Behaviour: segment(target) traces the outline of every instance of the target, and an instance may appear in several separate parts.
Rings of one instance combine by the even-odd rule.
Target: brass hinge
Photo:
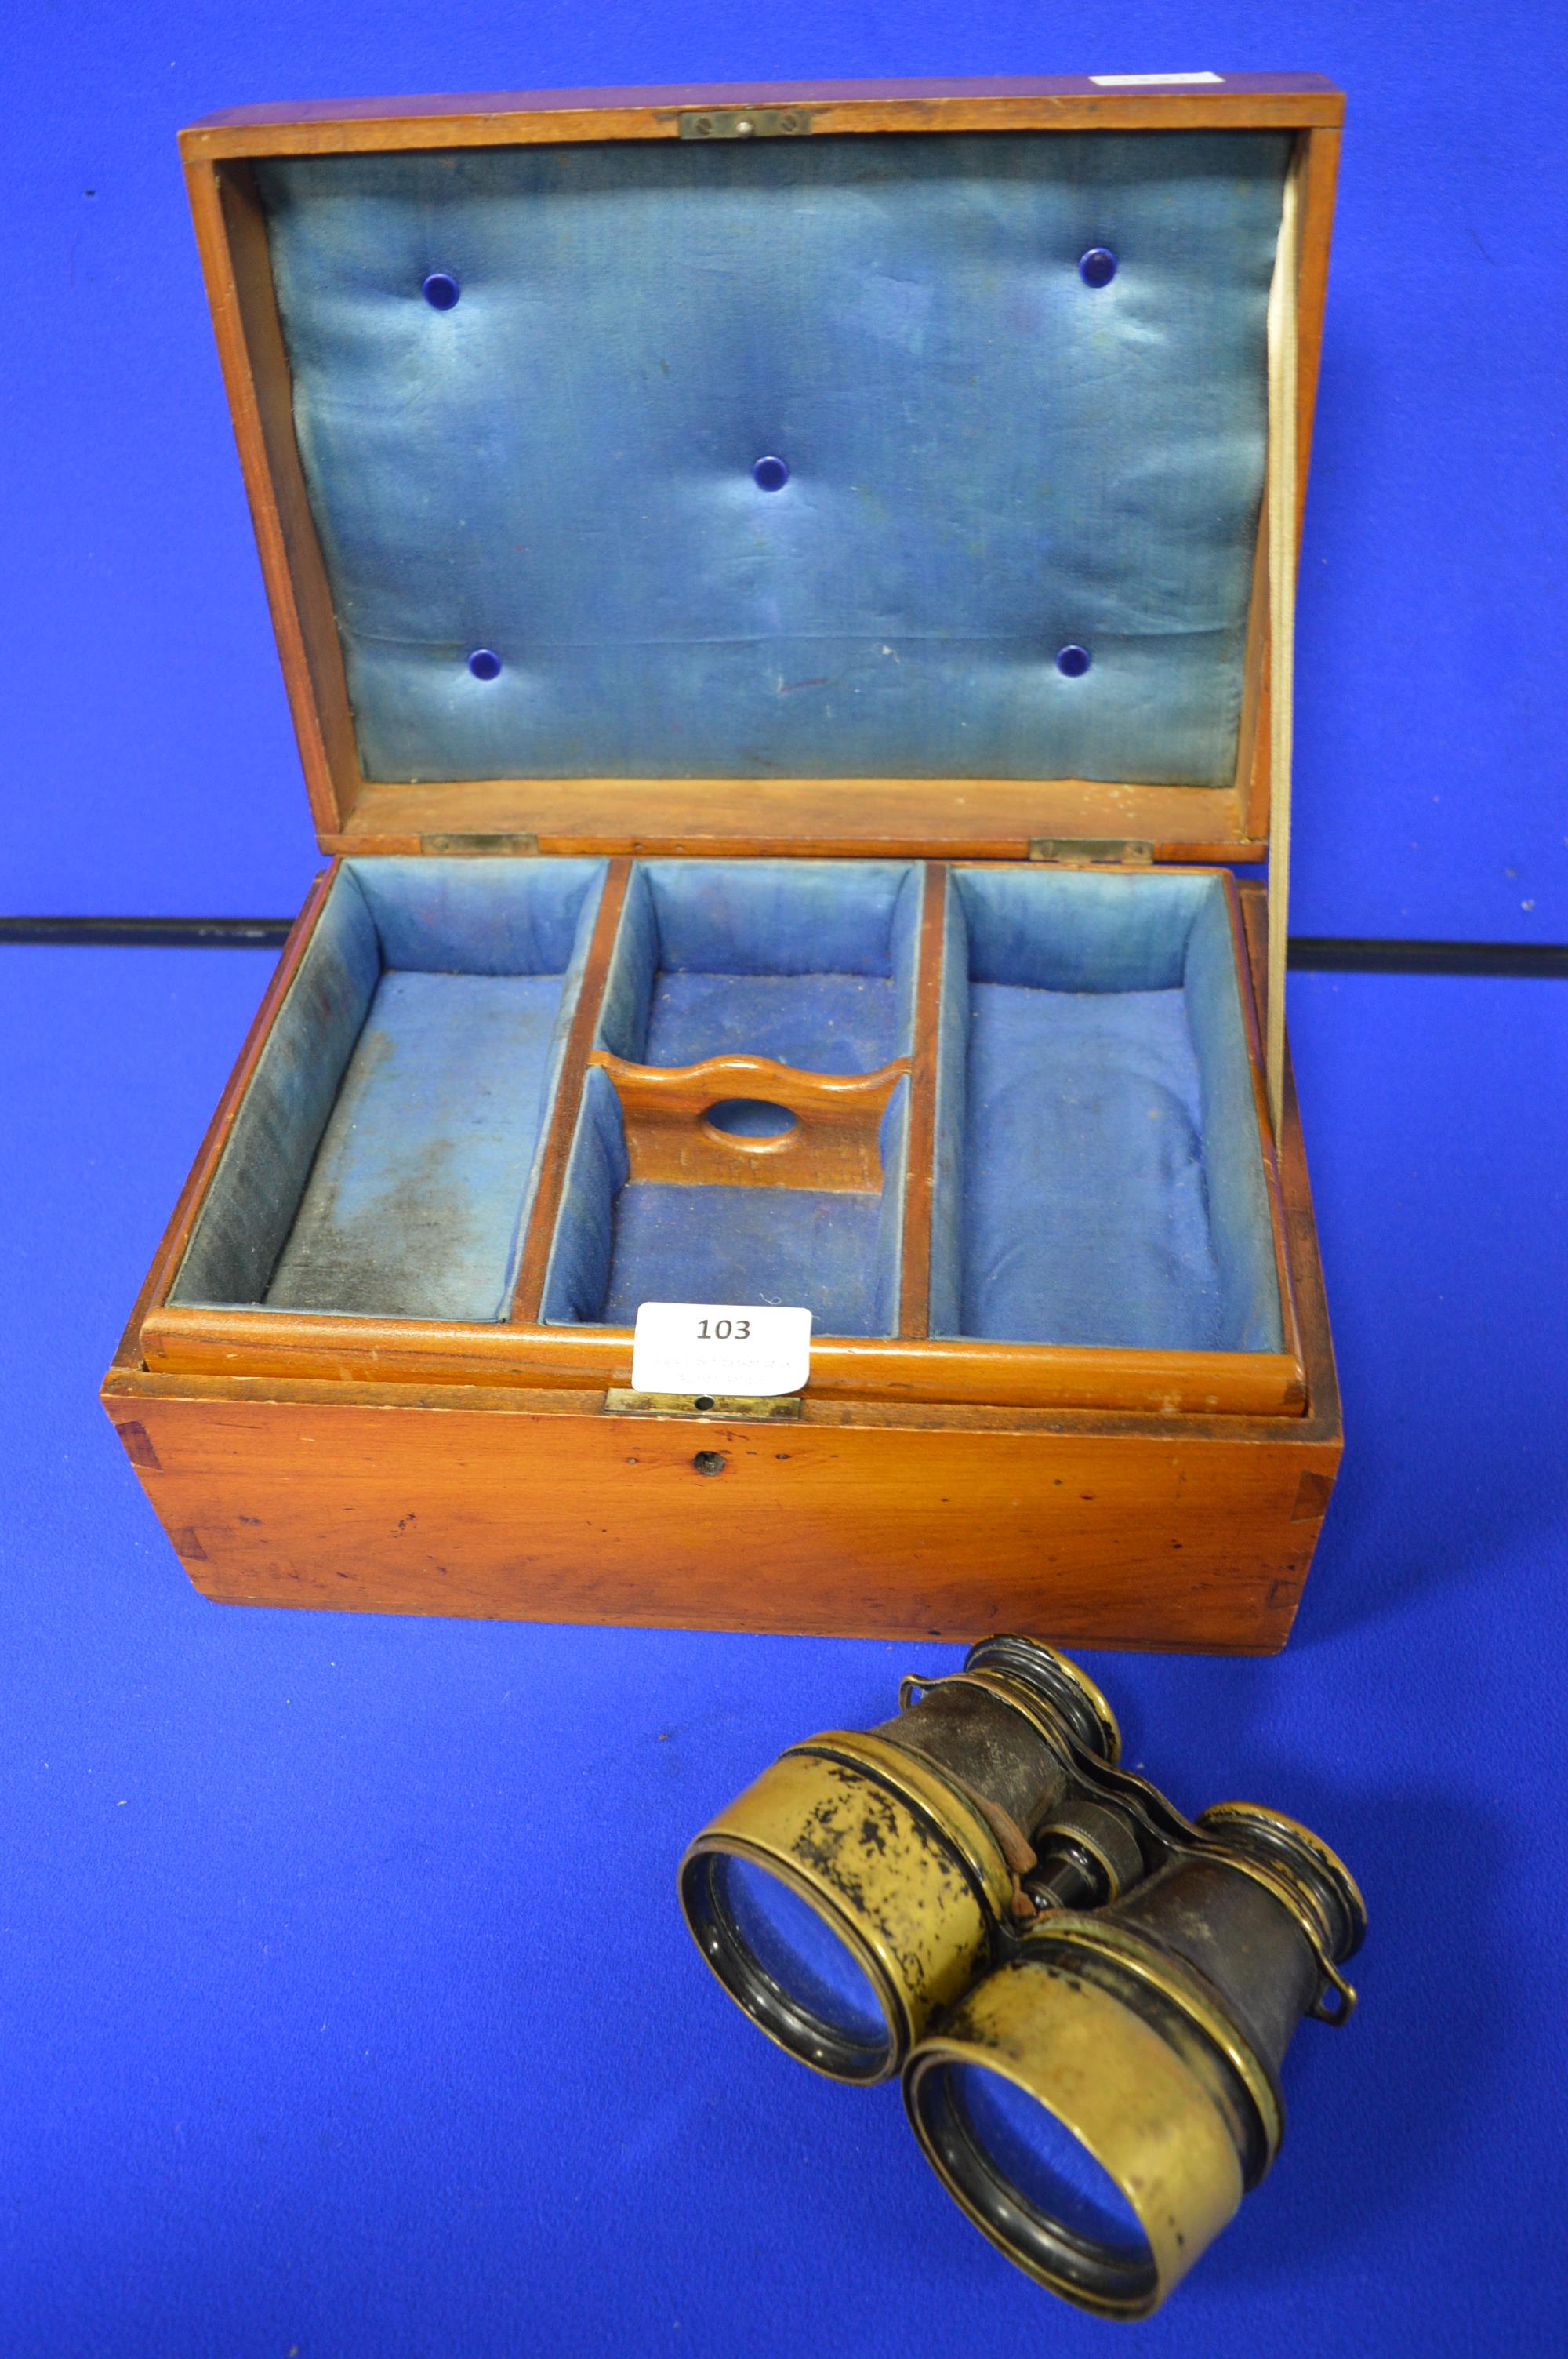
[[[623,1416],[669,1417],[730,1421],[786,1421],[800,1419],[802,1405],[800,1395],[777,1397],[691,1396],[645,1392],[614,1386],[605,1393],[605,1412]]]
[[[526,832],[504,833],[456,832],[424,833],[419,838],[423,853],[453,856],[537,856],[540,851],[536,834]]]
[[[677,116],[678,136],[684,139],[724,139],[801,136],[810,133],[813,118],[812,111],[803,107],[766,107],[707,109],[680,113]]]
[[[1068,866],[1152,866],[1154,854],[1152,841],[1130,839],[1030,839],[1028,855],[1031,862]]]

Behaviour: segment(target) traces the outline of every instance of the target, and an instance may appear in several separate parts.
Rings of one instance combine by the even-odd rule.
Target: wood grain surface
[[[607,1075],[622,1105],[631,1181],[640,1183],[779,1187],[833,1192],[880,1193],[884,1180],[879,1139],[882,1118],[898,1084],[911,1072],[910,1059],[899,1059],[871,1073],[832,1074],[805,1071],[757,1055],[726,1054],[678,1068],[640,1065],[599,1049],[589,1062]],[[770,1136],[736,1135],[710,1119],[719,1105],[745,1100],[781,1110],[791,1117],[791,1125]]]
[[[899,1334],[905,1340],[921,1340],[928,1335],[940,1020],[944,972],[947,870],[940,864],[929,864],[925,875],[914,1010],[914,1046],[901,1258]]]
[[[603,994],[630,880],[631,862],[622,858],[610,863],[553,1098],[546,1138],[510,1311],[512,1321],[533,1322],[538,1316],[588,1060],[598,1027]]]
[[[416,1384],[148,1368],[133,1329],[105,1382],[104,1400],[139,1477],[196,1586],[226,1602],[742,1628],[964,1637],[1005,1625],[1077,1644],[1268,1653],[1284,1642],[1329,1500],[1342,1445],[1339,1405],[1292,1079],[1288,1072],[1279,1178],[1309,1397],[1298,1415],[807,1399],[798,1427],[605,1414],[603,1382],[585,1369],[574,1389],[537,1390],[437,1375]],[[1263,897],[1249,885],[1240,897],[1255,983],[1262,980]]]
[[[596,1401],[386,1389],[354,1398],[330,1386],[228,1396],[220,1386],[112,1376],[105,1402],[128,1436],[136,1470],[195,1585],[225,1602],[773,1630],[964,1637],[1003,1626],[1077,1643],[1270,1651],[1285,1638],[1336,1460],[1336,1446],[1286,1420],[1227,1419],[1174,1432],[1167,1420],[1030,1428],[816,1412],[795,1426],[609,1417]]]
[[[541,853],[573,854],[615,853],[655,856],[729,854],[1025,859],[1038,840],[1121,838],[1151,845],[1154,859],[1174,861],[1262,860],[1268,840],[1247,833],[1244,798],[1235,789],[1076,780],[849,778],[586,778],[459,781],[417,785],[365,783],[348,824],[321,842],[330,852],[418,853],[438,835],[460,833],[477,846],[487,837],[532,836]]]
[[[1306,74],[1227,75],[1217,85],[1117,88],[1086,76],[833,82],[826,82],[593,89],[368,99],[237,108],[209,115],[181,133],[181,150],[191,159],[385,149],[680,137],[683,115],[747,107],[786,108],[805,113],[806,136],[1017,129],[1078,130],[1304,128],[1343,122],[1344,96],[1332,83]]]

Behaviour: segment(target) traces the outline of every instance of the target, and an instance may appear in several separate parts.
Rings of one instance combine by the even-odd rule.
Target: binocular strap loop
[[[1327,1988],[1321,1988],[1309,2012],[1313,2019],[1337,2027],[1348,2022],[1358,2003],[1357,1991],[1345,1980],[1335,1965],[1320,1951],[1316,1959],[1327,1984],[1339,1995],[1339,2005],[1332,2008],[1326,2006]]]

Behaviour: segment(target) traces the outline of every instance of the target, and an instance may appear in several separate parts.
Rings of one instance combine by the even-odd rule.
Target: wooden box
[[[546,93],[247,111],[209,118],[182,137],[200,245],[325,870],[296,925],[103,1387],[108,1411],[193,1582],[226,1602],[959,1638],[1001,1626],[1087,1644],[1266,1652],[1285,1641],[1341,1453],[1339,1405],[1282,1023],[1293,579],[1343,102],[1312,77],[1198,77]],[[787,1403],[633,1395],[631,1323],[639,1300],[804,1303],[816,1321],[809,1385]]]

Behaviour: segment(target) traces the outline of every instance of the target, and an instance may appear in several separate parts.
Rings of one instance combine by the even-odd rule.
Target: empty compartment
[[[1225,879],[1218,875],[954,871],[950,882],[939,1054],[932,1249],[932,1334],[1011,1342],[1182,1350],[1281,1350],[1281,1301],[1252,1071],[1249,1057]]]
[[[381,858],[344,863],[253,1075],[171,1292],[173,1303],[485,1321],[507,1317],[543,1138],[605,871],[604,862]]]
[[[671,1069],[733,1054],[761,1057],[806,1073],[872,1073],[910,1054],[922,872],[913,864],[745,861],[652,863],[633,872],[603,1002],[598,1044],[629,1063]],[[633,1180],[621,1101],[606,1071],[588,1073],[545,1288],[542,1316],[548,1323],[631,1325],[644,1299],[772,1303],[809,1307],[817,1333],[886,1335],[897,1329],[909,1082],[898,1081],[880,1122],[881,1188],[790,1186],[762,1173],[740,1185]],[[707,1118],[729,1136],[762,1141],[790,1125],[778,1105],[719,1098]]]
[[[910,1052],[921,871],[910,863],[748,860],[647,863],[633,871],[603,1001],[599,1045],[631,1062],[678,1067],[724,1054],[753,1054],[802,1071],[839,1073],[872,1071]]]

